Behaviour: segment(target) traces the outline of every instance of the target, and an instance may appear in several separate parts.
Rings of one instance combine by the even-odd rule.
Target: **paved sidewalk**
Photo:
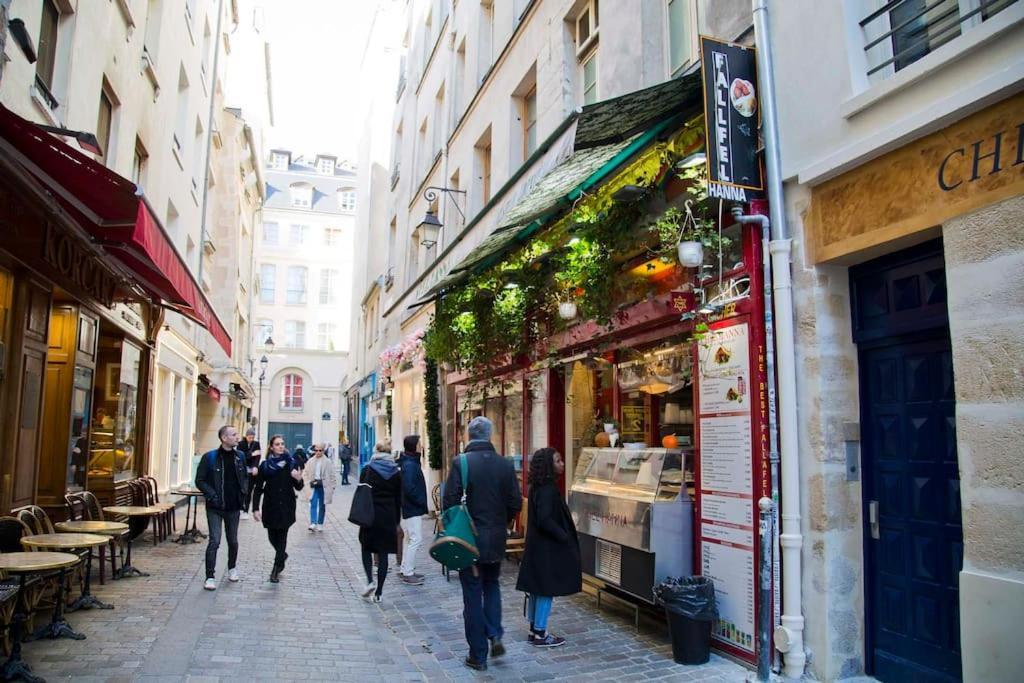
[[[253,680],[410,681],[485,681],[600,680],[743,681],[747,670],[713,655],[710,663],[696,668],[674,664],[664,629],[647,622],[637,636],[630,616],[608,610],[597,612],[594,599],[585,595],[556,600],[549,630],[569,638],[566,647],[542,651],[526,644],[527,626],[522,617],[522,594],[514,591],[516,564],[506,564],[503,575],[507,656],[491,661],[488,673],[471,672],[461,663],[467,651],[463,633],[458,577],[447,583],[422,548],[418,572],[428,575],[424,586],[406,586],[390,574],[381,606],[362,600],[356,592],[363,579],[355,527],[346,521],[352,488],[340,486],[322,534],[307,531],[307,509],[300,499],[299,522],[290,530],[288,566],[277,586],[268,582],[273,553],[261,525],[251,520],[241,522],[239,569],[244,580],[234,585],[226,580],[226,544],[221,544],[217,592],[204,592],[203,545],[136,543],[133,562],[152,576],[94,584],[94,593],[117,608],[69,614],[70,623],[89,637],[84,641],[58,640],[25,644],[24,656],[38,674],[50,681],[249,681]]]

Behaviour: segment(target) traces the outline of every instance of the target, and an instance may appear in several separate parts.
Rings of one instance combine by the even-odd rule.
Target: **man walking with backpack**
[[[476,528],[479,558],[475,565],[459,572],[464,604],[464,623],[466,638],[471,649],[464,663],[473,670],[487,670],[487,656],[498,657],[505,653],[501,616],[500,569],[505,553],[507,526],[518,514],[522,505],[521,492],[512,461],[497,453],[490,441],[494,425],[487,417],[479,416],[470,421],[467,429],[469,440],[464,453],[457,457],[453,463],[444,489],[443,508],[447,509],[460,504],[465,484],[467,495],[467,506]],[[465,458],[468,469],[467,482],[463,482],[459,458]]]
[[[203,589],[211,591],[216,590],[215,571],[216,558],[221,539],[222,529],[226,532],[228,547],[228,578],[232,583],[240,580],[236,567],[238,551],[238,526],[248,488],[248,473],[242,453],[237,450],[239,435],[236,427],[224,426],[217,431],[221,446],[204,454],[199,463],[195,478],[196,487],[204,493],[209,536],[205,557],[206,579]]]

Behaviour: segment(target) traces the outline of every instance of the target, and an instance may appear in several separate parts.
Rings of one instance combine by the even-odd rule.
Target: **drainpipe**
[[[774,635],[775,646],[784,656],[783,672],[786,677],[797,679],[803,675],[807,659],[803,642],[804,619],[802,615],[802,539],[800,512],[801,507],[796,386],[796,362],[794,334],[794,312],[791,273],[791,240],[786,222],[779,145],[778,115],[775,98],[774,72],[768,12],[768,0],[752,0],[765,148],[771,236],[769,246],[773,275],[772,287],[774,298],[777,359],[781,472],[781,530],[780,539],[783,573],[783,598],[781,622]]]

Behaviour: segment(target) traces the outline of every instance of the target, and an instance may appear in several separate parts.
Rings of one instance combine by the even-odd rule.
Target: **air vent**
[[[620,545],[596,539],[596,568],[595,573],[597,577],[613,583],[617,585],[621,585],[621,559],[622,549]]]

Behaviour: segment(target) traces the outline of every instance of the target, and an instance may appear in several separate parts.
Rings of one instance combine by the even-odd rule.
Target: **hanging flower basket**
[[[560,302],[558,306],[559,317],[563,320],[571,320],[576,318],[578,311],[577,303],[573,301],[566,301],[564,302]]]
[[[689,268],[697,268],[701,266],[703,262],[703,244],[698,241],[680,241],[677,245],[677,252],[679,263],[683,266]]]

